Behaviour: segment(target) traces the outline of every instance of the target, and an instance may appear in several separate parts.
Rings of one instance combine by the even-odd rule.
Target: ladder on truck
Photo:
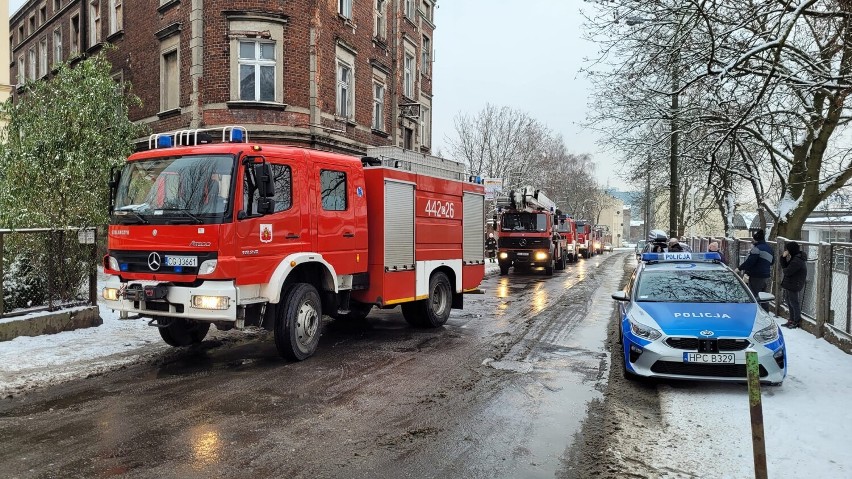
[[[464,181],[466,177],[465,168],[463,163],[393,146],[367,147],[366,159],[375,159],[377,164],[384,167],[400,169],[406,171],[446,179]]]
[[[501,208],[506,209],[525,210],[531,212],[543,211],[556,212],[556,204],[551,200],[542,192],[530,186],[526,186],[519,190],[511,190],[508,195],[500,196],[496,198],[496,205]]]

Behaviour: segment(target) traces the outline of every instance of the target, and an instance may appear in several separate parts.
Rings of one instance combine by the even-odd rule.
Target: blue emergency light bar
[[[716,252],[699,253],[683,252],[667,252],[663,253],[643,253],[640,259],[644,262],[656,262],[679,261],[700,261],[704,262],[721,261],[721,255]]]

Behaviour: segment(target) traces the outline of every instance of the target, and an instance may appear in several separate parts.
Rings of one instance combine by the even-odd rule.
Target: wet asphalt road
[[[278,358],[271,336],[248,336],[237,333],[223,341],[207,341],[196,348],[172,350],[155,360],[97,377],[70,382],[18,398],[0,400],[0,477],[442,477],[488,478],[497,477],[578,477],[569,458],[589,401],[599,397],[606,384],[609,359],[604,346],[612,305],[608,295],[619,287],[626,253],[612,253],[576,263],[548,278],[541,274],[493,276],[482,283],[486,294],[466,296],[464,311],[454,311],[446,327],[435,330],[410,329],[397,310],[374,311],[365,323],[329,323],[314,358],[295,364]]]

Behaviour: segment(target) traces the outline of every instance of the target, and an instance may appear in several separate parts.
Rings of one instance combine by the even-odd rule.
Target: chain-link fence
[[[40,229],[0,230],[0,317],[17,316],[35,311],[54,310],[64,307],[97,303],[96,272],[97,257],[96,232],[94,228],[67,228],[63,229]]]
[[[852,293],[852,281],[848,281],[852,273],[852,243],[831,243],[831,251],[830,300],[828,323],[838,329],[847,333],[852,333],[850,329],[852,314],[852,302],[849,297]]]

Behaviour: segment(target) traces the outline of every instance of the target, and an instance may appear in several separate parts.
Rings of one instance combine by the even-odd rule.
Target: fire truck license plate
[[[193,256],[165,256],[165,266],[177,266],[198,267],[198,261],[197,257]]]

